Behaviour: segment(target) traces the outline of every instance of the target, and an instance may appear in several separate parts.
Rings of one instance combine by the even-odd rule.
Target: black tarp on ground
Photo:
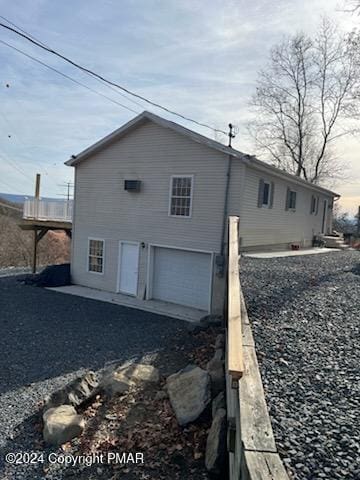
[[[45,268],[41,273],[27,276],[21,279],[25,284],[29,285],[33,285],[41,287],[54,287],[65,286],[70,284],[70,264],[63,264],[59,265],[52,265]]]

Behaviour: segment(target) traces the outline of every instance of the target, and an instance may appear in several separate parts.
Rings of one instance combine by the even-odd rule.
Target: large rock
[[[61,405],[57,407],[48,409],[43,415],[44,426],[43,433],[43,437],[46,443],[57,446],[67,442],[81,434],[85,426],[85,422],[82,416],[78,415],[72,405]]]
[[[158,369],[151,365],[134,363],[126,367],[119,370],[118,371],[122,373],[131,380],[135,382],[143,382],[158,383],[160,378]]]
[[[94,396],[97,390],[98,384],[97,376],[94,372],[90,371],[84,375],[75,379],[51,395],[45,402],[44,410],[62,405],[71,405],[76,407],[84,403]]]
[[[226,409],[225,393],[222,391],[213,399],[212,404],[212,418],[215,418],[215,416],[217,412],[220,408],[225,409]]]
[[[211,380],[211,387],[212,397],[217,396],[221,391],[225,390],[225,378],[224,363],[217,353],[222,351],[218,349],[215,353],[214,357],[208,362],[207,366],[207,370],[210,376]]]
[[[208,373],[204,370],[194,365],[188,365],[186,368],[168,377],[166,382],[169,395],[170,402],[175,413],[179,425],[183,426],[197,419],[202,413],[211,401],[210,378]]]
[[[220,476],[222,475],[226,458],[226,441],[227,429],[226,410],[221,408],[217,410],[208,435],[206,446],[205,461],[206,469],[213,475]]]
[[[99,388],[100,389],[110,396],[126,393],[134,383],[130,379],[120,372],[115,371],[103,377],[100,383]]]
[[[217,327],[222,325],[223,321],[223,317],[220,315],[207,314],[200,319],[200,324],[205,326],[208,327]]]
[[[142,383],[158,383],[160,378],[158,369],[150,365],[134,363],[125,367],[121,366],[107,374],[103,378],[100,383],[99,388],[103,390],[109,395],[124,394],[129,390],[131,386]]]
[[[225,345],[225,340],[226,342],[225,335],[221,333],[222,334],[218,334],[215,340],[215,349],[224,349]]]

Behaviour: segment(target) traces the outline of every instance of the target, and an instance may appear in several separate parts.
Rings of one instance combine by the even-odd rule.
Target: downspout
[[[225,193],[224,204],[223,217],[221,237],[220,254],[216,258],[217,273],[218,277],[223,278],[225,271],[225,237],[227,221],[228,213],[229,195],[231,174],[233,155],[229,154],[227,167],[226,178]],[[231,140],[229,146],[231,149]]]

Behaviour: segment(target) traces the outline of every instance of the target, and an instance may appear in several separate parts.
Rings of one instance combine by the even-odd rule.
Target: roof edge
[[[75,166],[79,163],[109,144],[122,134],[126,132],[135,127],[144,121],[147,117],[147,113],[148,112],[144,111],[120,127],[88,147],[76,155],[74,155],[68,160],[64,163],[68,166]]]
[[[328,195],[331,196],[340,198],[341,195],[333,191],[319,185],[310,182],[302,178],[288,172],[280,169],[260,160],[253,156],[249,155],[245,155],[245,159],[249,159],[247,163],[250,167],[262,171],[266,171],[270,174],[293,182],[303,186]]]
[[[303,179],[271,165],[256,158],[255,156],[249,155],[220,143],[174,122],[161,117],[148,111],[144,111],[120,127],[82,151],[64,163],[68,166],[75,166],[117,139],[129,131],[148,120],[153,122],[161,126],[175,131],[190,138],[195,142],[204,144],[210,148],[216,149],[222,153],[239,159],[249,166],[262,171],[266,171],[273,175],[280,177],[322,193],[335,197],[341,197],[337,193]]]

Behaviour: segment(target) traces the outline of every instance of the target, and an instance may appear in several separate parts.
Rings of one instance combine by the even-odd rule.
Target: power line
[[[143,108],[143,105],[135,100],[122,93],[116,88],[106,83],[100,79],[95,77],[88,72],[83,72],[93,79],[94,79],[100,83],[101,85],[105,86],[130,102],[135,104]],[[0,17],[18,30],[27,35],[34,40],[35,40],[45,47],[50,48],[52,48],[50,46],[43,42],[35,36],[28,32],[23,29],[5,17],[0,15]]]
[[[4,161],[6,161],[15,169],[25,177],[28,179],[29,179],[29,177],[23,169],[17,165],[17,163],[9,157],[8,153],[4,151],[2,151],[2,156],[6,155],[7,159],[3,158]],[[6,117],[3,111],[0,110],[0,112],[5,121],[9,124],[10,128],[11,127],[10,123]],[[0,157],[1,159],[1,155],[0,153]],[[18,138],[17,141],[19,141]]]
[[[33,181],[29,179],[31,178],[19,167],[17,165],[3,150],[2,154],[0,154],[0,158],[1,158],[6,162],[13,168],[16,170],[26,178],[27,180],[32,182]],[[4,154],[6,157],[8,158],[4,158]]]
[[[17,190],[13,188],[13,187],[3,180],[0,180],[0,183],[3,185],[7,188],[8,188],[13,192]]]
[[[9,120],[5,114],[4,110],[0,110],[1,115],[5,121],[9,126],[11,130],[11,137],[17,138],[16,139],[20,147],[22,146],[26,149],[28,148],[24,143],[18,136],[13,130],[15,130],[13,124]],[[26,173],[21,168],[16,165],[15,166],[16,170],[21,170],[23,171],[19,171],[28,178],[29,178]],[[56,179],[50,175],[48,173],[44,167],[44,172],[55,182],[59,181]],[[6,155],[10,163],[9,155],[7,153]],[[33,179],[31,177],[31,183],[33,183]],[[0,42],[5,43],[7,42],[2,42],[0,39]],[[21,104],[20,107],[22,109],[25,107],[21,107]],[[15,164],[14,160],[11,161]],[[5,153],[7,152],[2,152]]]
[[[58,186],[66,188],[67,192],[66,194],[57,194],[58,196],[62,196],[67,198],[67,201],[69,201],[71,196],[74,195],[71,193],[71,189],[74,188],[74,183],[70,182],[66,182],[65,184],[59,184]]]
[[[66,74],[49,65],[35,57],[29,54],[6,42],[0,39],[0,43],[14,50],[28,58],[41,65],[51,70],[65,78],[100,96],[105,98],[113,103],[117,104],[117,105],[130,111],[133,113],[138,114],[139,112],[121,103],[94,89]]]
[[[27,40],[42,49],[60,58],[66,62],[79,69],[84,72],[86,72],[94,77],[99,79],[106,83],[123,91],[130,95],[166,112],[198,125],[214,131],[220,132],[227,135],[227,132],[215,128],[174,111],[158,103],[152,101],[126,88],[87,68],[82,66],[74,61],[47,46],[40,41],[35,39],[19,30],[8,25],[0,23],[0,26]]]

